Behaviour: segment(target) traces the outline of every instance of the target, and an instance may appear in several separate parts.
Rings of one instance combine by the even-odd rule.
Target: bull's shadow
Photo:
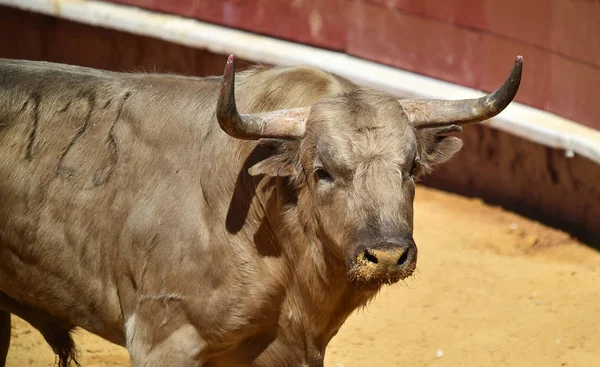
[[[280,188],[290,187],[287,177],[271,177],[263,175],[256,176],[252,176],[248,173],[248,169],[259,162],[267,158],[275,153],[274,148],[268,145],[259,142],[247,158],[238,174],[235,185],[234,191],[229,206],[225,222],[227,231],[232,234],[238,233],[243,227],[246,222],[253,200],[257,194],[259,187],[262,193],[265,194],[276,186]],[[262,219],[259,228],[254,234],[254,243],[259,254],[266,257],[279,257],[282,253],[282,248],[266,215]],[[285,190],[285,198],[278,197],[277,192],[273,191],[270,195],[264,207],[265,211],[272,210],[277,210],[277,205],[281,205],[281,200],[295,200],[295,192],[292,190]],[[266,179],[263,186],[259,184]]]
[[[264,175],[252,176],[247,172],[249,168],[272,155],[274,151],[272,148],[259,143],[252,151],[244,163],[237,176],[234,191],[229,206],[225,222],[227,231],[233,235],[241,231],[246,221],[254,199],[260,186],[261,193],[266,193],[278,185],[288,185],[287,178],[283,177],[269,177]],[[253,361],[270,346],[277,337],[277,328],[274,324],[272,328],[266,328],[263,332],[250,336],[241,344],[239,352],[240,359],[244,361]],[[253,242],[259,254],[264,257],[280,257],[282,253],[282,247],[276,236],[266,215],[261,220],[259,227],[253,237]],[[272,315],[265,315],[264,322],[268,320],[279,320],[282,304],[284,300],[285,290],[272,293],[268,311]],[[275,209],[279,201],[276,192],[272,192],[264,208],[266,210]],[[259,185],[265,180],[263,185]]]

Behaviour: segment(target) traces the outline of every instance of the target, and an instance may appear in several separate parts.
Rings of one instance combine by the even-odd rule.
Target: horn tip
[[[230,54],[227,60],[224,78],[225,76],[225,81],[228,80],[233,70],[234,66],[235,58],[234,54]]]
[[[515,67],[522,68],[523,64],[523,57],[522,55],[518,55],[516,58],[515,63]]]

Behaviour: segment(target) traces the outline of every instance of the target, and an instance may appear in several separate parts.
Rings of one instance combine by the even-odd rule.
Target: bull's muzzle
[[[403,244],[387,242],[359,250],[353,265],[351,266],[350,273],[351,279],[360,284],[369,285],[391,284],[410,276],[416,268],[417,250],[415,243],[411,241]]]

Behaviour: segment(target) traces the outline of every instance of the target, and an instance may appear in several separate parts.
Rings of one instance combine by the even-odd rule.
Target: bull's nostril
[[[365,250],[363,255],[366,260],[375,264],[379,263],[377,257],[372,254],[367,250]]]
[[[400,258],[398,260],[397,264],[401,266],[405,264],[408,259],[408,255],[409,251],[407,250],[405,251],[404,251]]]

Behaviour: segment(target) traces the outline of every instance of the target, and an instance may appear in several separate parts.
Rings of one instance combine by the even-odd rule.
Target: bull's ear
[[[248,169],[248,173],[252,176],[266,175],[272,177],[278,177],[294,176],[298,175],[301,170],[299,160],[299,141],[292,140],[266,139],[261,139],[259,144],[262,148],[266,148],[266,157]]]
[[[463,129],[457,125],[452,125],[443,127],[419,129],[416,132],[419,144],[421,168],[420,173],[427,174],[437,165],[447,161],[456,153],[461,149],[463,144],[461,139],[457,137],[444,135],[453,132],[459,132]]]

